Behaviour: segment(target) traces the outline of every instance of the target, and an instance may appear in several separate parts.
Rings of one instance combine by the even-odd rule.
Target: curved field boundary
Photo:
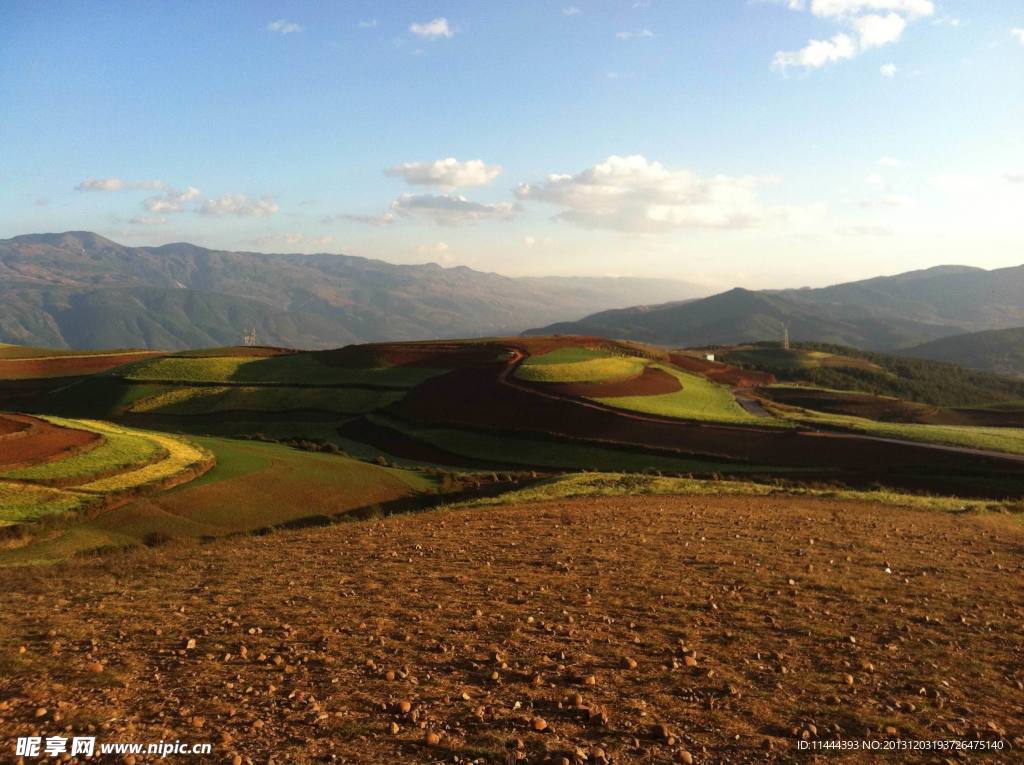
[[[103,445],[104,440],[101,434],[71,425],[66,426],[26,415],[13,415],[4,415],[5,421],[28,424],[28,429],[19,433],[21,437],[13,438],[6,442],[0,458],[0,476],[23,470],[46,470],[45,466],[51,463],[84,455]]]
[[[97,447],[83,452],[0,473],[0,478],[47,483],[51,485],[73,486],[86,480],[91,480],[158,461],[164,457],[163,447],[154,439],[146,438],[96,421],[76,420],[48,417],[47,422],[64,429],[87,433],[103,441]]]
[[[140,431],[99,421],[72,421],[86,431],[100,435],[118,451],[107,455],[107,462],[95,460],[77,465],[80,470],[89,465],[114,464],[108,460],[122,458],[124,445],[131,442],[138,454],[152,455],[145,460],[113,468],[56,479],[62,486],[45,485],[29,480],[13,480],[7,475],[0,475],[0,526],[9,526],[61,512],[80,511],[87,508],[92,512],[111,508],[131,499],[138,494],[162,490],[187,482],[203,474],[213,467],[216,461],[209,451],[183,439],[163,434]]]
[[[145,437],[154,441],[162,447],[166,455],[163,459],[141,467],[97,480],[78,485],[76,490],[93,493],[121,492],[155,484],[167,485],[166,482],[197,468],[212,459],[211,455],[201,448],[181,439],[149,432]]]

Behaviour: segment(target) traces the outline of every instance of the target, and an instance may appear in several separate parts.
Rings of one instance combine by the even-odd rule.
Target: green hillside
[[[1014,375],[1024,375],[1024,327],[999,330],[992,330],[945,338],[901,350],[901,354],[956,364],[975,369]]]

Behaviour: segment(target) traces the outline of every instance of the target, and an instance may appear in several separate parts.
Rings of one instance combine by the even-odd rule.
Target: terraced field
[[[640,359],[581,348],[570,348],[528,358],[516,371],[516,377],[526,381],[548,383],[602,383],[626,380],[639,376],[643,370],[646,362]]]
[[[98,513],[88,513],[76,522],[65,524],[8,549],[0,548],[0,565],[56,562],[83,553],[104,549],[137,548],[150,545],[252,532],[294,523],[314,525],[356,511],[430,500],[440,485],[439,479],[418,471],[384,467],[338,455],[313,453],[275,444],[215,438],[191,438],[188,442],[157,434],[145,434],[158,439],[162,447],[172,452],[175,441],[212,459],[213,466],[201,476],[159,493],[149,492]],[[136,470],[66,488],[63,493],[48,498],[47,513],[57,512],[58,503],[70,496],[82,502],[135,486],[148,486],[161,481],[171,463],[181,466],[186,455],[179,445],[177,454]],[[31,514],[34,495],[10,496],[2,507],[7,516]],[[41,489],[33,484],[17,484],[33,492]],[[5,484],[0,483],[0,499],[4,498]]]
[[[141,431],[98,421],[55,418],[32,418],[4,415],[5,419],[28,420],[32,426],[27,434],[18,440],[21,450],[19,462],[0,467],[0,525],[18,524],[69,511],[104,507],[135,493],[160,489],[186,481],[210,468],[213,460],[210,453],[183,439],[159,433]],[[64,443],[55,448],[55,438],[64,438]]]

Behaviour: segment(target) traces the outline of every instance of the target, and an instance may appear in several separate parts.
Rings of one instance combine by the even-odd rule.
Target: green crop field
[[[557,349],[543,354],[529,356],[524,362],[524,366],[533,366],[551,364],[565,364],[609,358],[613,356],[606,349],[588,348],[580,346],[572,346]]]
[[[527,467],[638,472],[648,470],[682,473],[745,472],[761,472],[767,470],[762,466],[753,466],[654,454],[579,442],[524,438],[449,428],[432,428],[416,426],[390,418],[372,415],[371,420],[454,454],[501,464],[521,465]]]
[[[884,422],[849,416],[832,414],[808,410],[797,413],[784,413],[785,417],[807,425],[832,426],[851,430],[873,436],[1017,454],[1024,454],[1024,429],[1014,428],[963,426]]]
[[[279,411],[314,410],[345,414],[361,414],[379,409],[402,398],[403,392],[363,388],[302,388],[231,386],[216,387],[175,387],[137,402],[130,409],[135,412],[176,415],[196,415],[227,411],[274,412]]]
[[[683,387],[678,391],[660,395],[594,398],[599,402],[622,409],[655,415],[705,421],[747,423],[762,425],[778,425],[783,424],[773,418],[759,418],[749,414],[738,404],[730,391],[725,387],[710,381],[705,378],[662,365],[655,366],[677,378]]]
[[[395,387],[411,387],[446,371],[413,367],[384,367],[372,369],[357,369],[329,366],[318,361],[309,353],[264,357],[230,356],[220,357],[194,357],[172,356],[135,364],[123,374],[127,379],[137,381],[158,381],[191,383],[211,383],[307,385],[375,385]]]
[[[92,500],[79,494],[54,488],[23,483],[0,481],[0,526],[34,521],[46,515],[76,510]]]
[[[642,372],[646,362],[638,358],[605,355],[566,363],[547,361],[535,364],[525,363],[519,366],[515,373],[518,378],[528,381],[554,383],[591,382],[612,382],[630,379],[637,376]]]

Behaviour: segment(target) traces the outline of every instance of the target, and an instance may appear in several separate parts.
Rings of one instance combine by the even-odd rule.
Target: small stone
[[[428,730],[424,737],[424,743],[429,746],[437,746],[440,742],[440,736],[436,732]]]
[[[632,658],[627,656],[623,656],[621,662],[622,667],[626,669],[636,669],[638,663]]]
[[[185,646],[186,650],[192,650],[196,648],[197,644],[195,638],[191,638],[187,640],[187,641]]]
[[[396,722],[392,721],[389,724],[388,728],[390,735],[394,735],[398,734],[400,730],[400,726]]]
[[[89,664],[88,669],[90,672],[98,674],[104,672],[104,666],[101,662],[97,661]]]
[[[401,700],[396,704],[397,711],[401,714],[408,714],[412,708],[412,704],[407,700]]]
[[[548,725],[544,718],[536,717],[532,719],[531,725],[534,730],[539,732],[547,729]]]
[[[853,685],[855,681],[853,675],[849,674],[845,674],[843,679],[846,685]]]
[[[43,717],[47,714],[48,710],[46,708],[40,707],[35,710],[34,715],[37,719]]]
[[[694,759],[690,752],[683,750],[678,753],[676,758],[679,763],[684,763],[687,765],[691,765],[694,761]]]

